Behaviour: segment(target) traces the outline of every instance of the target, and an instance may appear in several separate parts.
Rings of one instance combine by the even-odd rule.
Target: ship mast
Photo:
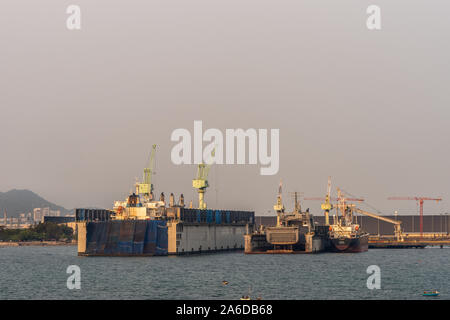
[[[274,206],[274,209],[277,213],[277,226],[281,226],[281,217],[283,214],[285,210],[285,208],[282,202],[282,182],[280,179],[280,181],[277,198],[277,202]]]

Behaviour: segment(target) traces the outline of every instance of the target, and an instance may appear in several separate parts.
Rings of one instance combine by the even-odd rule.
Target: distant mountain
[[[51,210],[60,210],[62,216],[70,212],[65,208],[52,203],[44,199],[35,193],[29,190],[20,190],[14,189],[7,192],[0,192],[0,217],[3,217],[4,209],[6,209],[8,217],[18,217],[20,213],[25,213],[32,212],[34,208],[50,207]]]

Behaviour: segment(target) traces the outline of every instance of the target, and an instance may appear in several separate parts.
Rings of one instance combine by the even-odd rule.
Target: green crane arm
[[[207,163],[205,164],[200,164],[198,167],[198,174],[197,179],[207,180],[212,163]],[[213,158],[215,155],[215,149],[212,150],[211,155]]]
[[[154,163],[155,154],[156,148],[156,144],[154,144],[153,146],[152,144],[152,149],[150,157],[149,166],[146,168],[144,168],[144,172],[143,183],[142,185],[146,185],[148,186],[143,188],[146,192],[143,193],[151,193],[153,190],[153,186],[151,182],[152,178]]]

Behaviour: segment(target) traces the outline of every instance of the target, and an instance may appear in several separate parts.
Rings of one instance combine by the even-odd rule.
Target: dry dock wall
[[[244,236],[246,229],[246,225],[225,225],[205,224],[183,223],[169,223],[168,228],[168,237],[169,241],[168,248],[168,254],[174,255],[179,254],[183,254],[207,252],[212,252],[244,249]]]

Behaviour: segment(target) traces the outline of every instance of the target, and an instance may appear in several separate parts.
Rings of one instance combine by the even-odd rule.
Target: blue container
[[[215,223],[217,224],[221,224],[222,222],[222,216],[220,211],[218,209],[215,213]]]
[[[211,210],[207,210],[207,215],[206,222],[208,223],[212,223],[213,221],[213,211]]]

